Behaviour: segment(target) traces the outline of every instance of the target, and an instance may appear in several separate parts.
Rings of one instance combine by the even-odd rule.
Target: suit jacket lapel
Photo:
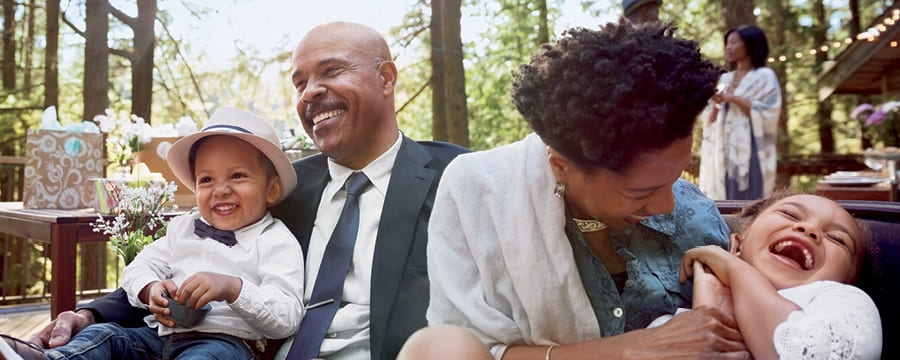
[[[277,205],[273,210],[273,215],[282,219],[297,238],[301,245],[305,258],[308,251],[308,247],[319,204],[321,200],[324,189],[330,178],[327,165],[327,158],[321,154],[293,163],[298,176],[298,186],[292,193],[289,199]],[[290,207],[285,205],[290,203]]]
[[[397,261],[401,259],[407,260],[417,227],[426,226],[428,222],[420,222],[421,210],[436,175],[435,170],[425,167],[432,160],[431,155],[417,143],[404,137],[403,141],[393,168],[380,221],[375,248],[372,274],[370,320],[372,338],[371,344],[381,344],[386,331],[389,316],[396,298],[398,289],[407,261]]]

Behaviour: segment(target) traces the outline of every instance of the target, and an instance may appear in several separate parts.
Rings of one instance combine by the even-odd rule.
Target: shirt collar
[[[403,140],[403,134],[399,132],[399,136],[393,145],[381,155],[359,171],[363,172],[369,179],[373,188],[385,196],[390,179],[391,172]],[[325,191],[332,199],[342,187],[354,170],[339,164],[329,158],[328,163],[329,173],[331,180]]]

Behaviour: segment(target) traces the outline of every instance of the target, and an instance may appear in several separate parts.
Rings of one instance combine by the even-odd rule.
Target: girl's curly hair
[[[675,141],[691,135],[694,121],[713,93],[722,70],[701,56],[696,42],[675,38],[672,25],[655,23],[636,25],[621,21],[608,24],[598,30],[582,28],[568,29],[554,44],[547,44],[513,75],[512,96],[515,106],[543,141],[589,174],[602,167],[619,173],[627,170],[638,155],[665,149]]]

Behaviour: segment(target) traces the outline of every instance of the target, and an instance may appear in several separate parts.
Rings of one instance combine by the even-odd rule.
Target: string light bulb
[[[873,26],[854,36],[849,36],[842,40],[834,40],[830,45],[826,43],[810,49],[806,52],[810,55],[815,55],[820,52],[826,52],[840,48],[844,44],[849,45],[855,41],[863,41],[874,42],[882,33],[886,33],[890,27],[896,25],[900,20],[900,9],[893,9],[890,16],[885,17],[882,23]],[[785,62],[789,58],[785,55],[781,55],[777,57],[770,57],[766,60],[771,63],[777,61]],[[801,59],[804,57],[804,51],[798,51],[794,53],[794,58]],[[897,41],[890,41],[890,47],[895,48],[899,46]]]

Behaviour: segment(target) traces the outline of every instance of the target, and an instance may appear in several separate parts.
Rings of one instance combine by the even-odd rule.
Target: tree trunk
[[[781,61],[776,61],[768,64],[774,71],[778,79],[782,97],[782,105],[778,123],[778,133],[776,145],[777,154],[782,155],[786,155],[791,153],[791,138],[787,128],[788,118],[787,108],[789,95],[785,91],[787,80],[786,63]],[[787,30],[785,21],[774,21],[769,32],[767,32],[767,37],[770,43],[770,49],[781,49],[785,46]],[[783,0],[770,0],[771,8],[771,16],[775,19],[784,19],[788,17],[788,11]],[[790,185],[791,175],[779,171],[776,180],[776,187],[785,187]]]
[[[110,6],[107,0],[86,0],[85,41],[84,102],[84,110],[83,119],[90,120],[96,115],[104,113],[109,106],[109,81],[108,77],[109,61],[108,35]],[[83,283],[82,290],[91,289],[102,289],[106,287],[105,283],[107,248],[107,243],[87,243],[82,245],[82,273]]]
[[[469,137],[467,113],[467,99],[465,85],[465,70],[463,64],[463,53],[461,37],[461,0],[443,0],[442,5],[442,24],[444,56],[445,81],[446,87],[445,96],[449,141],[465,147],[469,147]]]
[[[753,0],[723,0],[722,5],[722,16],[724,21],[725,29],[730,29],[740,25],[756,25],[756,19],[753,12],[755,5]]]
[[[432,72],[431,79],[432,101],[432,135],[434,140],[439,141],[449,141],[445,98],[444,61],[445,54],[443,46],[443,33],[441,28],[442,18],[442,0],[431,0],[431,7],[430,37],[431,49],[431,58]]]
[[[110,9],[107,0],[86,0],[85,60],[84,83],[83,93],[84,97],[84,108],[83,119],[88,120],[99,114],[103,114],[109,106],[109,100],[108,96],[109,86],[108,74],[109,68],[109,57],[108,38],[109,22],[108,18]]]
[[[33,84],[32,77],[33,57],[33,53],[35,37],[35,22],[36,0],[30,0],[28,4],[27,17],[27,21],[26,38],[24,42],[24,55],[25,59],[23,69],[23,97],[25,100],[29,100],[31,96],[31,92]]]
[[[816,117],[820,142],[820,149],[821,153],[832,154],[835,150],[834,127],[833,128],[832,113],[833,107],[831,99],[829,98],[817,103]],[[813,4],[813,13],[816,23],[813,29],[814,44],[823,44],[827,42],[827,38],[828,20],[823,0],[816,0]],[[818,51],[816,54],[816,63],[815,67],[819,72],[828,58],[828,53],[824,51]]]
[[[854,37],[861,32],[861,20],[859,10],[859,0],[850,0],[848,5],[851,16],[848,24],[850,35]],[[873,147],[873,141],[865,130],[865,126],[863,121],[858,121],[859,126],[858,130],[860,135],[861,149],[868,149]],[[855,105],[869,102],[868,96],[864,95],[857,95],[855,100],[857,100]]]
[[[16,49],[15,45],[15,11],[17,5],[15,0],[3,0],[3,33],[2,37],[3,45],[2,76],[3,88],[7,90],[11,90],[15,89],[16,76],[15,59],[15,53]]]
[[[548,14],[547,1],[545,0],[538,0],[537,4],[540,18],[539,21],[538,48],[544,44],[549,43],[550,35]]]
[[[140,0],[137,2],[138,8],[138,15],[133,29],[134,37],[134,49],[132,63],[132,113],[143,118],[150,124],[152,96],[155,38],[154,25],[157,9],[157,0]]]
[[[859,10],[859,0],[849,0],[848,6],[851,17],[848,24],[850,33],[850,35],[854,37],[861,32],[861,22]]]
[[[46,44],[44,64],[44,107],[53,106],[58,106],[58,54],[59,36],[60,0],[50,0],[46,2]]]

